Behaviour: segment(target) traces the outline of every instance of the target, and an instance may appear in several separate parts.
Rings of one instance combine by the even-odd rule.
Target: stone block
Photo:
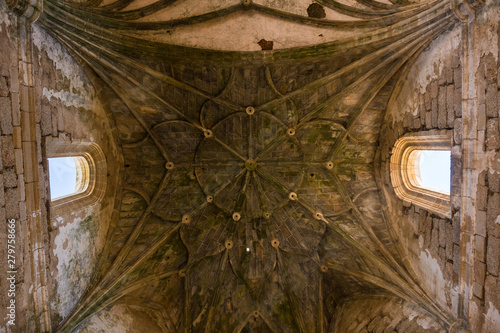
[[[10,86],[9,88],[11,93],[19,93],[19,76],[18,67],[16,66],[12,66],[9,68],[9,72]]]
[[[432,219],[429,215],[426,219],[425,229],[424,236],[424,247],[429,247],[431,242],[432,224]]]
[[[482,185],[486,185],[486,170],[484,170],[480,172],[478,176],[478,184]]]
[[[452,260],[453,258],[453,227],[451,223],[447,222],[445,224],[446,241],[446,245],[445,249],[446,257],[447,260]]]
[[[455,118],[454,99],[454,93],[455,89],[454,85],[448,85],[446,88],[446,98],[447,118],[447,125],[449,128],[453,128]]]
[[[486,142],[487,150],[496,150],[500,148],[500,137],[499,122],[498,118],[492,118],[487,121],[486,128]]]
[[[430,128],[437,128],[438,126],[438,102],[437,98],[431,100],[431,118],[432,122],[431,123],[432,127]]]
[[[24,201],[20,201],[19,204],[19,210],[20,220],[23,221],[27,219],[27,213],[26,202]]]
[[[367,327],[366,327],[369,332],[372,332],[378,323],[382,318],[380,315],[372,319],[372,320],[368,325]]]
[[[4,184],[3,181],[3,174],[0,174],[0,207],[3,207],[5,204]]]
[[[446,245],[446,224],[445,220],[441,219],[439,221],[439,246],[444,248]]]
[[[13,168],[6,168],[8,169],[4,169],[3,175],[4,177],[4,186],[7,188],[12,188],[17,186],[17,177],[15,173]]]
[[[22,149],[16,149],[14,150],[15,158],[15,170],[18,175],[24,173],[24,166]]]
[[[450,281],[452,280],[453,272],[453,264],[451,260],[449,261],[447,261],[445,267],[444,276],[446,280]],[[453,248],[452,246],[451,248]]]
[[[414,129],[420,129],[421,125],[422,127],[421,118],[417,117],[418,118],[414,118],[412,124],[411,128]]]
[[[51,134],[52,132],[52,115],[50,106],[48,100],[44,98],[41,103],[41,118],[40,122],[41,124],[42,136],[46,136]]]
[[[489,302],[493,302],[495,304],[500,304],[500,282],[498,278],[494,276],[488,274],[486,278],[484,287],[485,297],[485,303],[489,305]]]
[[[460,244],[460,230],[461,232],[460,225],[460,213],[458,212],[454,214],[452,219],[453,233],[453,243],[458,244]]]
[[[498,276],[499,263],[500,259],[500,239],[495,237],[489,236],[487,239],[486,266],[488,273],[493,275]]]
[[[473,290],[473,294],[477,297],[481,299],[483,298],[483,285],[477,282],[473,282],[473,287],[472,285]]]
[[[476,206],[478,210],[482,210],[485,211],[487,207],[488,189],[486,186],[478,185],[477,189],[476,200]]]
[[[6,218],[9,219],[13,218],[18,220],[19,216],[19,197],[17,188],[10,188],[5,191],[5,200]]]
[[[18,176],[17,186],[19,191],[20,201],[25,201],[25,189],[24,174],[23,176],[22,174]]]
[[[430,111],[431,109],[431,97],[429,93],[427,92],[423,94],[423,97],[425,109],[426,111]]]
[[[456,88],[454,94],[454,106],[455,114],[457,117],[461,117],[462,115],[462,92],[460,87],[454,87]]]
[[[486,274],[486,264],[480,261],[476,260],[474,262],[474,281],[482,285],[484,285],[484,281]]]
[[[476,235],[475,238],[475,258],[480,261],[483,262],[485,262],[485,243],[486,245],[485,239],[484,237]]]
[[[481,61],[484,66],[484,73],[485,81],[490,84],[496,84],[497,72],[497,63],[494,57],[491,53],[487,53],[481,60]]]
[[[493,236],[500,237],[500,222],[499,218],[500,212],[500,193],[494,193],[488,197],[488,205],[486,213],[486,221],[487,231],[489,236]]]
[[[453,135],[454,143],[457,144],[461,144],[462,142],[462,131],[463,133],[462,124],[462,118],[456,118],[453,123],[453,129],[454,127]]]
[[[486,212],[484,211],[477,211],[476,214],[476,229],[475,231],[476,235],[479,235],[483,237],[486,237]]]
[[[28,86],[24,85],[21,85],[20,88],[20,105],[21,111],[28,112],[30,111],[29,95],[28,92],[29,91]]]
[[[430,84],[429,86],[429,90],[431,98],[432,99],[436,99],[438,96],[438,90],[439,88],[437,80],[433,80]]]
[[[12,120],[13,127],[14,126],[20,126],[21,119],[20,118],[20,113],[19,94],[17,93],[11,93],[11,97],[10,95],[11,100]]]
[[[2,136],[1,139],[1,143],[0,147],[2,156],[3,167],[11,167],[15,165],[14,145],[13,144],[12,136]]]
[[[495,172],[493,173],[488,173],[488,178],[489,190],[493,192],[500,192],[500,170],[491,170]]]
[[[498,117],[498,89],[496,84],[492,83],[491,83],[487,85],[485,99],[486,110],[487,116],[491,118]]]
[[[0,75],[0,96],[3,97],[8,97],[9,91],[9,84],[8,77],[3,75]]]
[[[460,249],[459,245],[455,244],[453,246],[453,272],[458,275],[460,270]]]
[[[22,135],[21,133],[22,131],[20,126],[17,126],[13,127],[13,140],[14,148],[17,149],[22,147]]]
[[[432,113],[430,112],[426,112],[425,117],[425,128],[427,129],[431,129],[432,127]]]
[[[12,120],[12,112],[10,99],[7,97],[0,97],[0,128],[2,135],[11,135],[13,131]]]
[[[479,131],[483,131],[486,130],[486,113],[485,106],[484,104],[480,104],[478,107],[478,120],[477,118],[478,125],[478,129]]]
[[[447,127],[447,117],[446,96],[446,87],[444,86],[440,86],[439,88],[438,103],[438,128],[442,129]]]

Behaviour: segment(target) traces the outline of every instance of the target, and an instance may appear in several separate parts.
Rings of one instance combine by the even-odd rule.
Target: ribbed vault
[[[335,306],[348,296],[389,294],[411,302],[446,327],[454,320],[429,298],[406,262],[383,214],[373,167],[379,132],[388,99],[414,58],[437,36],[457,23],[448,1],[392,2],[370,0],[316,1],[317,8],[282,6],[276,1],[220,1],[212,5],[198,5],[187,11],[187,4],[172,0],[149,1],[129,0],[83,2],[47,0],[38,23],[55,36],[108,86],[113,116],[110,121],[116,123],[126,165],[121,206],[90,287],[60,329],[68,333],[93,314],[118,302],[155,307],[163,314],[166,331],[221,332],[257,331],[262,332],[323,332],[335,319]],[[196,32],[210,34],[249,18],[303,27],[306,34],[322,31],[323,38],[274,43],[275,50],[248,52],[251,47],[227,38],[224,45],[185,45],[183,38],[197,41]],[[251,40],[246,34],[265,33],[257,26],[255,31],[241,30],[241,40]]]

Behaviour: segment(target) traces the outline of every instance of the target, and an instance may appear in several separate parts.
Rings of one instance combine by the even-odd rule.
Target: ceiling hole
[[[307,9],[308,16],[312,18],[324,18],[326,17],[326,13],[324,9],[324,7],[319,4],[315,3],[312,3]]]

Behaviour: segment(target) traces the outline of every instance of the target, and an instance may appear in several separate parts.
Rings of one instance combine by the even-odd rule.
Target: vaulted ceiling
[[[90,287],[60,330],[71,331],[85,319],[124,298],[164,312],[166,331],[215,332],[238,332],[260,324],[259,332],[322,332],[335,315],[337,305],[351,295],[393,295],[414,303],[446,327],[454,321],[429,297],[405,261],[404,249],[399,249],[383,211],[375,176],[375,164],[380,130],[390,96],[397,91],[411,62],[433,39],[458,22],[451,12],[450,1],[316,0],[314,5],[306,1],[236,0],[210,2],[163,0],[112,0],[68,1],[46,0],[38,24],[59,39],[105,86],[111,107],[109,122],[115,124],[122,146],[124,161],[120,207]]]

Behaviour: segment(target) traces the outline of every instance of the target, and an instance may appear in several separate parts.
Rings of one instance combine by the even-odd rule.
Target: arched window
[[[69,142],[62,139],[46,138],[46,154],[48,162],[49,174],[49,182],[51,198],[51,214],[54,216],[60,215],[67,212],[76,211],[99,202],[103,198],[106,187],[107,170],[105,157],[103,152],[97,144],[88,142]]]
[[[439,132],[428,132],[410,133],[399,139],[395,144],[392,151],[391,160],[391,181],[397,196],[403,200],[447,217],[450,217],[450,181],[451,159],[451,131],[441,131]]]
[[[62,157],[50,158],[48,159],[49,167],[49,175],[51,200],[56,200],[71,195],[82,193],[88,188],[90,177],[90,171],[88,162],[84,157],[78,156],[72,156],[68,157]]]
[[[409,180],[413,186],[422,188],[437,192],[443,193],[448,195],[450,194],[451,150],[442,150],[418,149],[411,152],[408,161],[408,168]]]

